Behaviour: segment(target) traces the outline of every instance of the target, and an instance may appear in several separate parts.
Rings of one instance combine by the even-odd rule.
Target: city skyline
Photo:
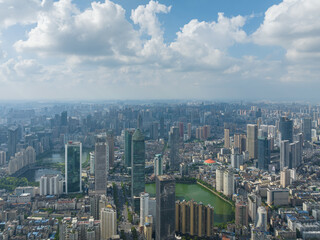
[[[0,100],[28,100],[40,99],[52,100],[167,99],[239,100],[306,101],[320,101],[316,86],[318,82],[319,48],[317,43],[319,38],[319,1],[287,0],[258,1],[250,0],[240,1],[172,1],[168,0],[150,1],[109,0],[100,2],[63,0],[53,1],[27,0],[22,2],[16,1],[1,1],[0,34]]]

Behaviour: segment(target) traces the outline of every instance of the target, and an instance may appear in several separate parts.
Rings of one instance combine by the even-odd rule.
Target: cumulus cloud
[[[286,56],[288,60],[294,61],[312,59],[320,59],[320,47],[319,43],[320,39],[320,0],[285,0],[278,5],[274,5],[266,11],[264,21],[256,32],[252,36],[255,43],[263,45],[275,45],[283,47],[287,52]]]
[[[39,10],[44,9],[42,8],[46,6],[46,1],[41,2],[40,0],[0,0],[0,28],[3,27],[8,27],[19,23],[24,25],[36,22],[37,18],[37,14]]]
[[[54,2],[50,11],[40,13],[37,22],[37,26],[29,32],[27,40],[20,40],[14,45],[18,52],[27,51],[33,51],[44,54],[48,53],[70,55],[98,57],[112,56],[119,59],[124,60],[130,56],[135,55],[136,49],[139,49],[139,38],[138,34],[133,28],[131,24],[125,19],[125,10],[119,5],[107,0],[103,3],[96,2],[92,2],[90,8],[82,12],[69,0],[62,0]]]

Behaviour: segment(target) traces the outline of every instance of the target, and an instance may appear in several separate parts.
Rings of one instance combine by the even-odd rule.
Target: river
[[[205,205],[209,204],[214,207],[214,219],[215,225],[233,220],[234,218],[234,213],[232,210],[232,206],[215,195],[206,189],[197,184],[182,184],[176,183],[176,199],[181,200],[185,199],[186,201],[193,200],[197,202],[201,202]],[[155,196],[156,191],[155,184],[146,184],[146,190],[151,196]]]

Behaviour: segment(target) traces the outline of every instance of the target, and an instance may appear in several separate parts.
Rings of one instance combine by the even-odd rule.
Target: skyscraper
[[[149,215],[149,194],[144,192],[140,194],[140,226],[144,226],[145,222],[145,218]]]
[[[67,111],[63,111],[61,114],[61,118],[60,123],[61,126],[67,126],[68,125],[67,116]]]
[[[154,160],[154,172],[155,176],[159,175],[163,175],[163,170],[162,155],[160,154],[156,154]]]
[[[266,209],[262,206],[261,205],[258,209],[258,219],[256,227],[261,231],[262,231],[266,232],[267,230],[267,213]]]
[[[247,127],[247,144],[246,148],[249,153],[249,159],[256,159],[258,155],[258,143],[257,139],[258,133],[258,129],[256,124],[248,124]]]
[[[224,187],[224,169],[220,168],[216,169],[216,190],[220,192],[222,192]]]
[[[8,129],[8,158],[10,159],[11,156],[14,156],[17,151],[17,148],[16,148],[18,141],[18,128],[17,126],[13,126]]]
[[[156,224],[156,240],[167,240],[174,239],[175,233],[175,179],[171,176],[165,175],[161,175],[156,177],[156,219],[157,217]]]
[[[109,131],[107,134],[107,142],[109,150],[108,158],[109,162],[109,168],[113,168],[114,164],[114,135],[113,131]]]
[[[191,139],[192,135],[192,127],[191,123],[188,123],[187,125],[187,129],[188,139]]]
[[[229,169],[229,170],[224,171],[224,187],[223,191],[224,195],[229,196],[227,197],[232,197],[232,196],[234,193],[234,175],[233,171]]]
[[[160,138],[164,138],[164,132],[165,134],[164,129],[164,118],[162,115],[160,118]]]
[[[246,203],[241,201],[236,203],[235,216],[235,224],[238,226],[248,226],[248,207]]]
[[[109,152],[108,145],[104,136],[97,136],[95,146],[95,191],[97,192],[106,193],[107,185],[107,173],[109,168],[108,163],[108,156]]]
[[[270,163],[271,152],[270,149],[270,139],[269,139],[265,137],[260,137],[262,138],[258,138],[258,167],[259,169],[268,170],[268,166]]]
[[[229,129],[224,129],[224,148],[230,148],[230,138]]]
[[[133,202],[134,210],[138,212],[140,205],[139,201],[140,193],[145,191],[145,143],[144,136],[140,130],[141,129],[137,129],[133,135],[132,138],[132,152],[131,173],[131,194]]]
[[[312,123],[312,119],[310,118],[304,118],[303,121],[303,131],[304,139],[307,141],[311,141],[311,135]]]
[[[82,173],[82,144],[79,142],[68,142],[65,146],[65,190],[67,194],[70,193],[74,193],[81,192],[82,190],[81,171]]]
[[[158,131],[159,127],[159,123],[157,122],[153,122],[150,129],[150,138],[153,140],[157,140],[159,136],[159,129]]]
[[[101,221],[100,225],[101,231],[101,240],[109,240],[112,236],[117,234],[117,221],[116,210],[111,207],[111,205],[106,206],[108,207],[102,209],[101,212]]]
[[[280,170],[282,170],[286,167],[289,167],[290,151],[290,145],[288,140],[283,140],[285,141],[281,141],[280,150]]]
[[[179,128],[179,137],[182,138],[183,138],[184,132],[184,126],[183,122],[179,122],[178,126]]]
[[[127,167],[131,167],[131,161],[132,153],[131,155],[132,145],[132,136],[134,132],[134,130],[132,130],[126,129],[125,132],[125,166]]]
[[[279,124],[279,128],[281,135],[281,141],[288,140],[290,144],[291,143],[293,142],[293,121],[288,119],[287,117],[281,117],[280,120]]]
[[[170,159],[170,169],[173,170],[177,170],[179,167],[180,162],[179,159],[179,128],[175,127],[171,127],[169,134],[169,139],[170,151],[169,155]]]

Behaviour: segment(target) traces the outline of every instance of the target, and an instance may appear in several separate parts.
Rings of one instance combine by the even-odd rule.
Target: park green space
[[[208,190],[197,184],[184,184],[176,183],[176,200],[181,200],[185,199],[186,201],[193,200],[197,202],[201,202],[205,205],[209,204],[214,207],[214,211],[215,225],[228,222],[234,220],[234,213],[230,204],[224,201]],[[151,196],[155,196],[156,190],[155,184],[146,184],[146,190]]]

